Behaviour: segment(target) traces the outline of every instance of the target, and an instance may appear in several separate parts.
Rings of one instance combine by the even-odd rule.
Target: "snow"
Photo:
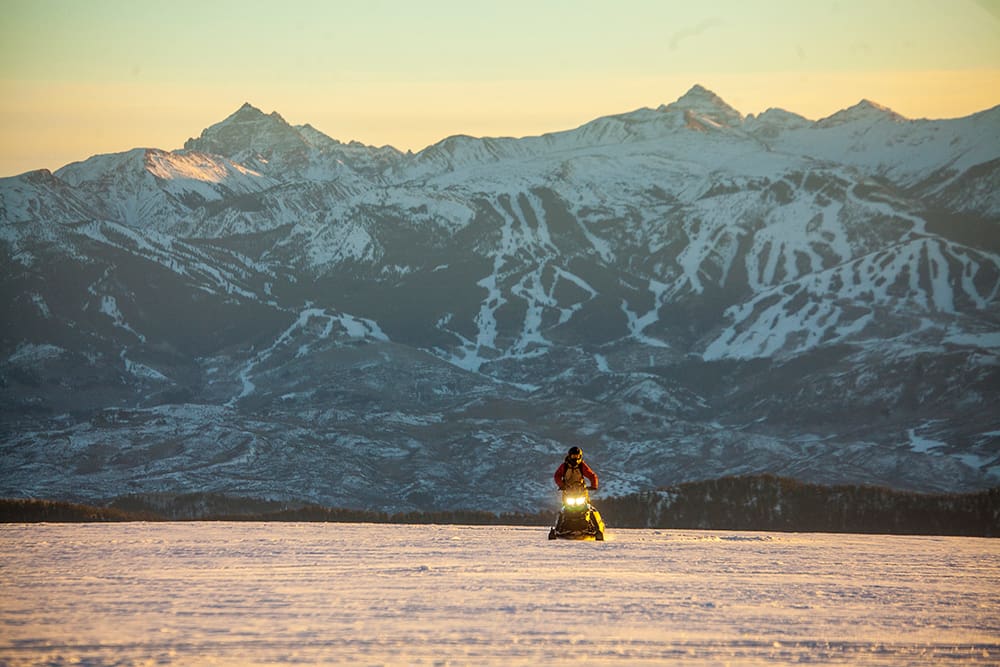
[[[997,467],[989,465],[996,460],[995,454],[987,444],[987,455],[981,455],[970,452],[952,452],[947,442],[938,440],[922,435],[918,431],[931,431],[938,420],[928,420],[916,428],[907,429],[908,443],[913,452],[941,456],[948,456],[957,460],[962,464],[975,470],[983,469],[987,472]],[[997,432],[981,434],[986,440],[998,436]]]
[[[22,342],[8,358],[6,363],[35,364],[48,359],[54,359],[60,357],[67,351],[60,347],[49,344],[35,344]]]
[[[995,349],[1000,348],[1000,332],[993,332],[980,334],[968,333],[950,333],[944,340],[944,342],[956,345],[971,346],[980,347],[986,349]]]
[[[165,190],[175,194],[196,193],[208,201],[222,199],[222,194],[215,185],[224,185],[230,190],[238,192],[254,192],[276,184],[272,180],[251,169],[216,156],[195,152],[176,152],[172,153],[151,150],[146,152],[146,169],[155,177],[165,182]]]
[[[607,358],[604,355],[595,353],[594,358],[596,364],[599,371],[603,373],[610,373],[611,371]]]
[[[137,665],[142,664],[286,665],[321,664],[643,665],[922,664],[996,664],[1000,656],[1000,554],[993,540],[960,538],[611,529],[609,542],[548,542],[545,527],[400,526],[354,524],[130,523],[124,524],[5,525],[0,540],[0,563],[4,592],[0,599],[0,662],[11,667],[33,664]]]
[[[361,222],[350,222],[338,227],[332,226],[324,227],[317,230],[308,246],[307,251],[309,266],[316,269],[350,260],[374,260],[376,256],[376,243]]]
[[[875,321],[874,307],[897,308],[904,301],[916,310],[931,313],[958,314],[957,301],[964,300],[985,311],[996,297],[997,285],[987,285],[985,292],[970,277],[994,271],[999,258],[942,240],[919,237],[800,278],[794,283],[781,284],[759,291],[751,299],[727,309],[726,315],[733,323],[705,347],[704,359],[768,357],[846,340],[861,333]],[[955,333],[948,336],[945,342],[961,345],[975,345],[987,348],[996,346],[996,335],[991,332],[982,334]],[[962,281],[949,282],[948,264],[962,266]],[[768,275],[756,287],[763,288],[774,276]],[[751,278],[758,268],[750,266]],[[770,258],[777,256],[773,250],[766,255]],[[845,308],[852,301],[854,309]]]
[[[334,323],[339,324],[348,338],[366,338],[386,342],[390,339],[373,320],[354,316],[346,313],[332,314],[321,308],[308,307],[299,312],[295,320],[276,338],[272,344],[249,359],[239,374],[241,392],[230,400],[228,405],[232,406],[239,400],[251,395],[256,391],[256,384],[250,379],[256,368],[263,365],[279,350],[292,343],[299,336],[309,331],[310,325],[314,322],[324,322],[316,340],[327,340],[334,332]],[[301,343],[296,348],[295,358],[306,357],[311,351],[311,343]]]
[[[100,244],[141,255],[145,258],[180,276],[187,277],[205,291],[228,294],[236,294],[248,299],[257,300],[257,295],[242,284],[244,278],[252,272],[257,272],[273,278],[273,273],[268,267],[235,252],[229,253],[233,263],[221,264],[207,251],[177,238],[149,229],[139,230],[109,222],[93,222],[77,226],[75,232]],[[102,302],[103,311],[118,323],[121,317],[116,304]],[[91,293],[98,293],[91,287]]]
[[[120,356],[127,372],[133,375],[155,381],[168,381],[167,377],[155,369],[143,364],[132,361],[126,355],[126,350],[122,350]]]
[[[669,348],[669,344],[645,334],[645,329],[659,321],[659,309],[663,306],[666,299],[667,285],[655,280],[649,280],[648,291],[653,294],[654,305],[649,311],[640,316],[630,310],[626,302],[621,302],[621,308],[626,317],[630,334],[633,338],[650,347],[656,347]]]
[[[145,337],[137,332],[128,324],[119,308],[115,297],[108,295],[104,295],[101,299],[100,312],[111,318],[114,322],[115,326],[131,333],[137,337],[141,342],[145,342]]]
[[[30,296],[33,304],[34,304],[43,318],[48,319],[52,318],[52,313],[45,300],[40,294],[32,293]]]
[[[916,433],[916,429],[908,429],[907,432],[910,447],[914,452],[923,453],[932,453],[938,450],[946,449],[947,445],[946,443],[924,437]]]

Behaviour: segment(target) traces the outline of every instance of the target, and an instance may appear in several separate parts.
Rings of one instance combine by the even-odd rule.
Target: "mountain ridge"
[[[820,483],[868,483],[921,491],[967,491],[995,486],[1000,473],[1000,422],[993,409],[1000,384],[1000,108],[951,121],[900,120],[865,102],[826,126],[777,109],[746,117],[699,85],[675,103],[599,118],[570,130],[522,139],[450,137],[415,154],[342,142],[246,104],[177,151],[141,149],[0,180],[3,334],[0,338],[1,495],[89,498],[136,492],[210,492],[312,500],[326,505],[394,511],[495,508],[534,511],[552,500],[547,469],[571,445],[582,445],[611,493],[627,494],[686,481],[736,474],[773,473]]]
[[[660,114],[672,111],[698,112],[698,110],[734,119],[742,126],[779,113],[784,117],[803,121],[811,127],[820,128],[840,124],[849,120],[869,120],[882,117],[908,123],[936,123],[970,119],[991,114],[1000,114],[1000,105],[959,118],[946,120],[905,118],[890,108],[868,99],[863,99],[854,105],[817,120],[811,120],[792,111],[773,107],[759,114],[744,115],[732,107],[714,92],[699,84],[695,85],[674,102],[662,104],[655,108],[647,107],[596,118],[575,128],[519,137],[476,137],[461,134],[448,136],[415,152],[404,152],[389,145],[377,147],[352,140],[346,143],[332,138],[309,124],[291,126],[278,111],[266,113],[248,101],[224,119],[206,128],[199,137],[188,139],[180,150],[197,150],[209,143],[214,131],[220,128],[228,129],[236,122],[276,127],[297,132],[306,131],[338,146],[380,151],[401,157],[418,156],[441,144],[457,141],[498,142],[533,140],[575,132],[592,124],[610,119],[624,119],[637,115],[652,113]],[[55,170],[54,174],[70,166],[115,154],[104,154],[71,163]],[[216,153],[230,158],[233,151],[222,150]],[[3,178],[17,178],[31,172],[26,173]],[[201,152],[214,153],[210,149]],[[152,149],[175,152],[167,149]],[[251,147],[243,146],[244,151]]]

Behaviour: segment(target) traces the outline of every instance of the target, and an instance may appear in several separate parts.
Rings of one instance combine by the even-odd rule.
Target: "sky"
[[[912,119],[961,117],[1000,104],[1000,0],[615,0],[282,0],[0,0],[0,178],[43,167],[52,170],[93,155],[146,146],[172,150],[248,102],[268,113],[276,111],[292,124],[308,124],[336,139],[416,151],[452,135],[525,136],[574,128],[597,117],[673,102],[696,83],[709,88],[745,115],[779,107],[816,120],[868,98]]]

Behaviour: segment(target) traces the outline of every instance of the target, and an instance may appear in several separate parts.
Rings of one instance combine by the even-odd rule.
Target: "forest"
[[[606,498],[591,498],[610,528],[637,528],[938,535],[1000,537],[1000,487],[969,494],[926,494],[862,485],[823,486],[770,475],[753,475],[685,483],[653,491]],[[427,524],[505,525],[548,525],[554,521],[554,512],[507,513],[467,510],[391,513],[202,493],[185,494],[154,494],[121,496],[97,507],[56,500],[0,499],[0,522],[74,522],[204,520]]]

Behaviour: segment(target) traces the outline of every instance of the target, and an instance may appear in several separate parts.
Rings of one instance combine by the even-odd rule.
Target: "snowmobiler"
[[[583,460],[582,450],[575,446],[570,448],[566,457],[561,465],[555,470],[554,479],[560,490],[585,485],[584,479],[589,481],[594,491],[598,489],[598,478],[596,474]]]
[[[579,447],[571,447],[566,458],[556,471],[554,477],[556,483],[562,491],[562,508],[558,516],[556,524],[549,532],[549,539],[604,540],[604,524],[599,512],[589,502],[589,491],[596,491],[598,487],[598,479],[596,474],[583,460],[582,452]],[[588,488],[585,479],[592,483]]]

